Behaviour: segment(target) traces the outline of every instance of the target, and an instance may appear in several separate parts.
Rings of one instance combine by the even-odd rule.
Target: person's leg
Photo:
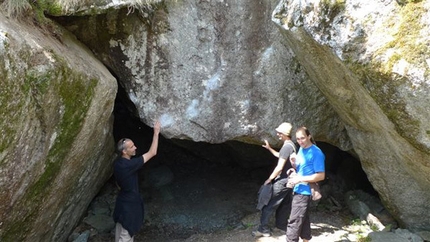
[[[126,229],[124,229],[120,223],[116,223],[115,236],[115,242],[132,242],[134,241],[134,237],[131,237]]]
[[[290,189],[286,188],[285,183],[286,183],[285,179],[281,179],[274,182],[273,187],[273,191],[272,196],[269,202],[266,206],[263,207],[260,220],[260,225],[258,229],[261,232],[270,232],[269,226],[268,226],[270,218],[273,213],[279,206],[282,202],[282,201]]]
[[[299,241],[299,237],[301,234],[303,222],[305,218],[306,211],[308,206],[307,205],[310,198],[310,196],[307,196],[299,194],[295,194],[293,195],[291,212],[288,222],[286,234],[287,240],[287,242],[297,242]]]
[[[121,233],[121,228],[122,226],[118,223],[116,223],[115,232],[115,242],[119,242],[119,238]]]
[[[301,231],[300,236],[303,240],[304,241],[308,241],[312,238],[311,234],[310,215],[310,210],[311,198],[310,196],[307,202],[307,207],[306,211],[304,215],[303,223]]]
[[[282,201],[278,208],[276,210],[275,214],[276,222],[275,226],[279,229],[286,231],[288,219],[291,211],[292,191],[292,189],[288,189],[285,196]]]

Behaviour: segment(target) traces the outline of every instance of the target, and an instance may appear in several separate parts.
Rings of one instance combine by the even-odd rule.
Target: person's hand
[[[267,140],[264,140],[265,144],[264,144],[261,146],[267,149],[270,149],[271,147]]]
[[[154,124],[153,130],[154,128],[154,134],[158,135],[160,133],[161,127],[161,123],[157,120]]]
[[[286,173],[288,176],[295,176],[296,174],[296,172],[294,168],[291,168],[287,170]]]
[[[288,179],[287,185],[285,185],[289,188],[292,188],[297,184],[301,182],[301,177],[297,175],[293,175],[295,176],[290,176]]]
[[[296,153],[292,153],[290,156],[290,161],[293,165],[295,163],[296,159]]]
[[[295,184],[291,182],[290,181],[289,179],[286,185],[287,188],[294,188]]]

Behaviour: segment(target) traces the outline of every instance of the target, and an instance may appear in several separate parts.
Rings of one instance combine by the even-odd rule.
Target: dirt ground
[[[186,172],[182,175],[176,172],[177,179],[170,185],[155,189],[144,188],[145,211],[145,218],[146,222],[141,230],[135,237],[135,242],[153,241],[161,242],[274,242],[286,240],[285,233],[275,230],[271,237],[254,238],[250,232],[258,226],[260,213],[256,208],[256,200],[260,182],[265,180],[265,171],[261,177],[261,170],[252,171],[242,174],[234,168],[216,167],[210,167],[210,173],[207,167],[193,167],[193,172]],[[317,203],[313,204],[311,215],[313,238],[311,242],[367,241],[363,240],[371,230],[369,226],[356,222],[346,206],[336,206],[326,198]],[[94,234],[90,237],[89,242],[97,242],[114,241],[113,231],[109,234]],[[112,201],[115,196],[110,197]]]
[[[359,222],[355,222],[347,211],[337,212],[327,212],[313,211],[311,220],[313,221],[311,225],[313,237],[312,242],[362,242],[369,241],[365,238],[372,231],[368,225]],[[170,238],[169,234],[153,233],[156,231],[147,230],[145,234],[142,232],[135,236],[135,242],[153,241],[160,242],[282,242],[286,241],[286,237],[284,232],[279,230],[275,230],[270,237],[253,237],[251,233],[255,227],[249,224],[257,222],[260,215],[257,213],[246,217],[241,223],[249,223],[235,228],[222,229],[216,232],[208,233],[200,233],[194,234],[187,238],[179,239]],[[98,242],[113,241],[113,234],[108,235],[100,235],[92,237],[89,241]]]
[[[361,223],[355,224],[347,211],[339,212],[324,212],[314,211],[312,214],[312,231],[313,235],[312,242],[321,242],[366,241],[366,235],[372,231],[369,226]],[[140,235],[136,237],[136,241],[143,241],[188,242],[261,242],[275,242],[286,241],[286,237],[284,232],[279,230],[275,230],[270,237],[253,237],[251,233],[255,226],[251,226],[251,224],[256,223],[260,217],[258,213],[249,216],[243,220],[244,226],[240,226],[236,228],[224,229],[216,232],[204,234],[196,234],[184,239],[175,239],[165,238],[161,235]],[[249,226],[246,225],[247,222]]]

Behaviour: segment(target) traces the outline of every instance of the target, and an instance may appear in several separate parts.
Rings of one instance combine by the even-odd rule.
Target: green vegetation
[[[0,9],[6,12],[8,16],[16,18],[21,18],[27,15],[27,13],[32,12],[35,14],[37,20],[43,22],[44,17],[44,13],[46,12],[52,15],[61,15],[62,11],[76,8],[77,9],[81,6],[88,6],[96,3],[92,0],[40,0],[36,1],[30,0],[0,0]],[[130,1],[129,8],[130,11],[136,10],[144,10],[151,9],[151,6],[158,4],[163,2],[163,0],[134,0]]]
[[[394,64],[398,63],[399,59],[403,59],[410,63],[415,64],[426,63],[425,59],[430,55],[430,48],[425,41],[420,41],[420,38],[423,38],[420,33],[423,28],[422,20],[426,14],[426,10],[422,3],[418,1],[412,1],[400,9],[400,18],[393,18],[388,24],[388,29],[392,29],[396,32],[392,33],[393,38],[394,37],[392,41],[388,42],[385,47],[379,50],[376,55],[385,53],[387,50],[392,49],[396,51],[390,58],[384,66],[380,66],[383,73],[391,73]]]
[[[131,0],[133,1],[129,1],[129,12],[131,12],[135,10],[144,10],[151,9],[151,6],[155,5],[159,3],[163,2],[163,0]],[[93,0],[58,0],[58,4],[61,5],[63,10],[67,10],[76,8],[80,6],[86,6],[95,4]]]
[[[407,4],[410,3],[417,3],[423,1],[421,0],[396,0],[397,3],[402,6]]]
[[[369,236],[358,235],[357,242],[370,242],[372,241],[371,238],[367,237]]]
[[[353,225],[358,226],[356,225],[361,225],[362,224],[362,220],[357,218],[352,220],[351,220],[350,224]]]
[[[416,142],[415,138],[420,131],[420,121],[412,118],[408,113],[406,109],[406,103],[403,102],[398,91],[406,86],[411,89],[414,88],[410,82],[406,77],[393,73],[393,67],[402,59],[411,64],[428,69],[425,65],[425,58],[430,56],[430,49],[424,41],[420,41],[423,27],[421,21],[425,13],[425,9],[420,1],[413,3],[409,3],[401,7],[398,15],[394,15],[393,19],[387,22],[386,29],[394,31],[390,34],[394,38],[375,53],[373,60],[378,60],[389,53],[388,60],[383,62],[375,61],[367,64],[357,63],[350,61],[345,61],[348,66],[360,79],[363,85],[369,92],[387,116],[394,124],[397,131],[405,136],[409,142],[419,149],[425,150],[423,146]],[[429,75],[428,70],[426,75]]]
[[[38,18],[40,18],[44,17],[44,13],[46,12],[51,14],[52,15],[60,14],[62,11],[62,9],[61,5],[54,0],[38,0],[38,1],[34,3],[34,9],[36,10]]]
[[[13,17],[17,17],[22,15],[28,11],[31,10],[31,6],[28,0],[3,0],[2,2],[1,0],[0,8],[5,11],[7,16]]]
[[[62,10],[60,5],[56,4],[54,0],[40,0],[36,1],[28,0],[3,0],[0,5],[0,9],[6,12],[6,15],[10,17],[19,19],[29,17],[34,17],[37,21],[43,23],[47,21],[44,14],[45,12],[54,13],[61,13]]]
[[[253,223],[249,222],[244,224],[245,229],[247,229],[251,228],[255,226]]]
[[[365,221],[358,218],[355,219],[351,220],[350,224],[351,224],[352,228],[351,226],[348,230],[353,233],[357,236],[357,241],[362,242],[370,242],[371,240],[367,235],[368,231],[369,230],[365,228],[369,227]]]
[[[374,231],[379,231],[378,227],[374,224],[373,223],[370,227],[371,230]]]
[[[0,44],[2,44],[5,50],[0,57],[0,71],[2,79],[2,86],[0,89],[0,115],[3,117],[0,120],[0,131],[3,137],[0,141],[0,153],[4,152],[11,144],[15,143],[14,139],[19,131],[16,128],[16,124],[19,123],[22,113],[20,112],[23,108],[26,102],[24,98],[16,98],[23,94],[12,84],[18,82],[14,80],[20,71],[19,67],[12,61],[21,58],[28,58],[28,51],[22,51],[18,53],[9,53],[9,43],[6,41]],[[4,160],[0,160],[0,165],[4,164]]]
[[[345,61],[351,71],[357,74],[362,84],[384,112],[387,117],[392,121],[395,126],[397,132],[403,134],[406,139],[417,148],[425,150],[423,146],[415,141],[415,136],[419,133],[420,121],[412,118],[408,113],[406,109],[406,104],[399,95],[398,91],[401,87],[409,82],[404,77],[381,71],[382,65],[381,63],[373,63],[365,65]]]
[[[28,70],[24,70],[25,77],[20,86],[19,94],[15,93],[11,94],[17,99],[22,99],[27,96],[33,100],[29,105],[37,110],[36,113],[55,113],[54,117],[49,117],[57,121],[53,123],[42,115],[38,116],[38,121],[43,124],[48,124],[51,128],[56,127],[57,136],[47,156],[43,173],[38,177],[36,181],[27,188],[26,192],[20,200],[20,203],[15,205],[15,211],[20,213],[15,221],[5,224],[4,233],[1,238],[7,241],[24,241],[25,232],[39,216],[40,208],[43,204],[43,200],[51,191],[51,186],[59,174],[64,161],[65,161],[76,138],[81,130],[90,105],[94,95],[94,89],[97,84],[97,79],[91,79],[88,84],[88,78],[80,73],[76,73],[68,67],[67,63],[54,55],[56,66],[49,71],[41,73]],[[56,99],[58,103],[49,109],[45,111],[46,103]],[[1,99],[2,103],[8,104],[7,100]],[[16,91],[16,85],[11,88]],[[13,137],[13,134],[8,138]]]

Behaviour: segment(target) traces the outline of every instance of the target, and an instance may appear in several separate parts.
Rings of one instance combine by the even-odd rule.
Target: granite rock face
[[[106,12],[104,7],[93,7],[92,12],[102,12],[98,16],[91,15],[80,17],[61,17],[57,20],[70,30],[98,56],[115,74],[137,109],[138,115],[147,125],[152,125],[154,119],[158,118],[162,121],[163,135],[168,138],[175,138],[212,143],[220,143],[230,140],[236,140],[260,144],[264,138],[276,142],[274,129],[282,122],[289,121],[297,126],[306,125],[322,140],[330,141],[346,150],[351,148],[343,125],[323,95],[309,79],[289,48],[283,45],[281,35],[271,19],[271,14],[276,5],[277,1],[195,1],[167,1],[147,12],[122,9]],[[91,10],[81,10],[80,15],[91,12]]]
[[[48,25],[56,30],[57,35],[53,36],[49,30],[25,22],[12,20],[0,13],[0,68],[2,75],[0,91],[0,111],[2,118],[0,122],[0,132],[2,136],[0,143],[0,241],[64,241],[81,217],[93,197],[111,174],[113,149],[112,128],[112,116],[113,104],[117,88],[116,80],[88,49],[77,41],[75,37],[54,23]]]
[[[385,204],[402,225],[415,230],[428,229],[430,225],[423,215],[428,214],[429,188],[429,139],[430,127],[429,62],[429,0],[412,3],[384,0],[374,2],[352,1],[283,1],[258,1],[251,4],[238,1],[168,1],[149,11],[127,12],[123,10],[107,11],[101,7],[94,11],[104,13],[96,17],[91,15],[74,21],[63,21],[64,25],[95,52],[98,57],[116,73],[137,109],[138,114],[143,121],[149,124],[160,116],[166,137],[217,143],[232,139],[254,144],[273,136],[273,128],[283,121],[289,121],[297,126],[306,125],[312,130],[317,140],[325,141],[356,154],[374,186]],[[82,31],[90,25],[92,31]],[[279,27],[277,32],[270,20]],[[81,11],[81,16],[92,11]],[[110,46],[103,45],[108,38]]]
[[[53,23],[46,29],[9,19],[0,14],[0,45],[2,80],[0,91],[1,115],[0,128],[3,138],[0,142],[0,186],[7,188],[0,191],[0,237],[2,241],[64,241],[100,187],[111,173],[113,151],[112,126],[112,110],[117,87],[116,78],[134,105],[137,117],[150,126],[156,118],[162,122],[162,135],[168,138],[215,143],[227,142],[239,155],[243,151],[237,141],[259,145],[264,138],[275,144],[274,130],[281,122],[288,121],[297,126],[306,125],[313,133],[316,140],[328,142],[356,155],[387,208],[403,226],[415,231],[430,229],[428,218],[430,194],[430,151],[429,38],[429,1],[409,3],[388,0],[372,1],[267,1],[199,1],[185,0],[158,2],[151,7],[131,6],[134,1],[97,1],[97,5],[68,7],[66,12],[59,14],[49,13],[75,36]]]
[[[378,192],[387,207],[403,226],[419,231],[429,229],[430,223],[428,219],[430,195],[430,179],[428,175],[430,171],[430,105],[429,56],[430,50],[428,46],[430,27],[428,15],[430,6],[429,1],[424,1],[399,5],[397,1],[374,1],[370,3],[362,1],[299,1],[281,1],[273,14],[273,19],[278,25],[288,46],[292,48],[299,62],[342,119],[345,125],[354,150],[359,157],[371,183]]]

